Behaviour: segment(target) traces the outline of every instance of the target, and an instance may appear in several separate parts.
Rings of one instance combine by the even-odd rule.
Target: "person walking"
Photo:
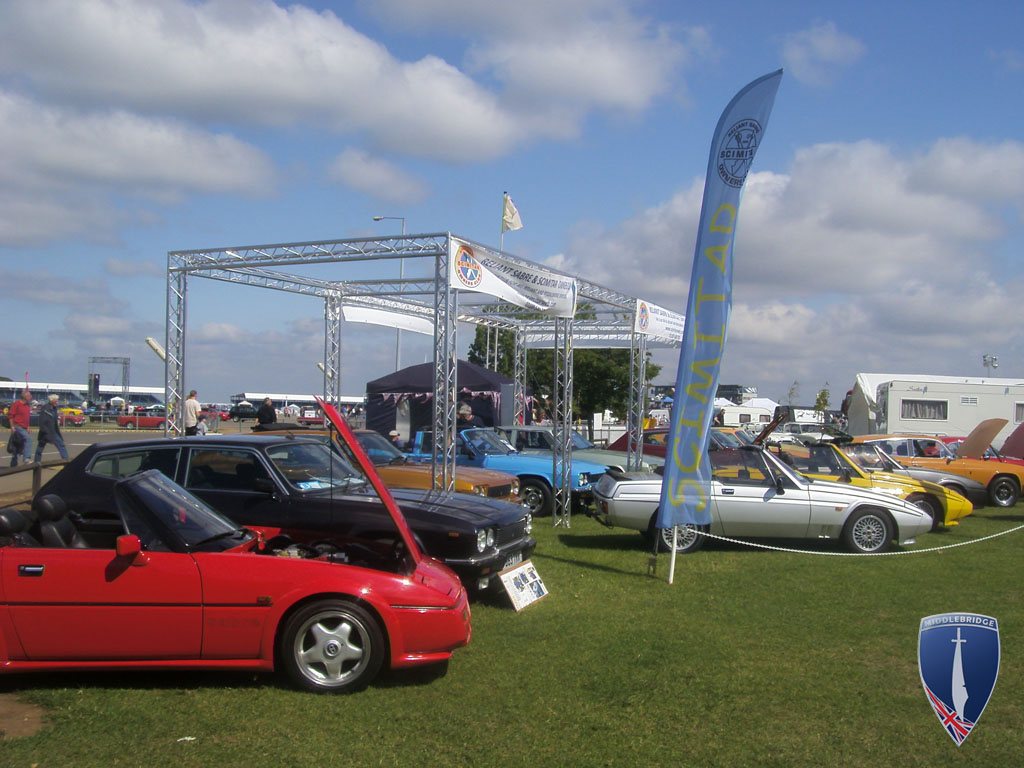
[[[28,432],[31,412],[31,393],[27,388],[21,391],[19,399],[13,402],[8,411],[9,422],[12,432],[12,447],[20,446],[20,450],[13,450],[10,464],[11,468],[17,466],[19,453],[23,456],[23,463],[27,464],[30,460],[31,438]]]
[[[37,463],[41,461],[43,451],[46,444],[51,443],[56,446],[62,459],[68,459],[68,453],[59,427],[60,415],[58,408],[59,397],[55,394],[49,394],[47,404],[40,410],[37,443],[34,460]]]
[[[266,397],[257,412],[257,418],[258,424],[263,425],[276,423],[277,419],[276,411],[273,406],[271,398]]]
[[[201,408],[197,400],[197,391],[193,389],[190,392],[184,404],[184,414],[183,418],[186,436],[194,436],[198,433],[196,429]]]

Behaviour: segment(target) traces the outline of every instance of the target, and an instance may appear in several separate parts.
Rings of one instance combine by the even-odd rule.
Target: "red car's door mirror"
[[[149,560],[142,552],[141,542],[138,536],[134,535],[123,535],[117,538],[116,545],[116,552],[118,557],[122,558],[126,558],[132,561],[132,565],[143,565]]]

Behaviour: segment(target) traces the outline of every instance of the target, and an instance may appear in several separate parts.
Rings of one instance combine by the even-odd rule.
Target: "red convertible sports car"
[[[121,518],[120,529],[83,538],[59,496],[37,496],[33,517],[11,508],[0,511],[0,672],[105,668],[128,669],[204,668],[271,671],[281,666],[295,685],[313,691],[351,691],[363,688],[386,662],[394,669],[445,661],[471,637],[468,597],[457,577],[445,565],[421,555],[399,511],[388,503],[379,523],[340,539],[308,531],[237,527],[158,471],[148,470],[122,480],[113,488]]]

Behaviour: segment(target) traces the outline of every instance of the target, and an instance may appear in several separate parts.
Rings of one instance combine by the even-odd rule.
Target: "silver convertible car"
[[[841,539],[848,549],[857,553],[877,553],[885,550],[894,542],[900,545],[912,544],[916,536],[931,530],[931,518],[914,505],[888,495],[849,485],[805,478],[756,445],[710,451],[712,478],[711,486],[712,524],[703,528],[713,534],[738,538],[772,537],[777,538]],[[655,515],[660,499],[662,483],[661,474],[636,472],[626,473],[610,471],[600,479],[594,490],[597,520],[607,525],[629,528],[643,532],[665,552],[671,548],[672,529],[655,530]],[[682,553],[698,550],[706,539],[691,526],[680,527],[675,550]]]

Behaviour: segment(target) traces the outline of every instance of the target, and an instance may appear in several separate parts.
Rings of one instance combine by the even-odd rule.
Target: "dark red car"
[[[79,532],[59,496],[40,495],[34,504],[35,520],[13,509],[0,510],[0,574],[4,607],[0,614],[0,673],[77,669],[152,669],[197,668],[269,671],[282,667],[294,684],[311,691],[352,691],[364,687],[385,663],[396,668],[441,662],[470,640],[470,614],[466,593],[455,574],[439,562],[421,555],[397,506],[382,514],[384,538],[331,538],[330,534],[262,527],[250,529],[233,524],[159,472],[151,469],[119,481],[113,488],[121,519],[108,531]]]

